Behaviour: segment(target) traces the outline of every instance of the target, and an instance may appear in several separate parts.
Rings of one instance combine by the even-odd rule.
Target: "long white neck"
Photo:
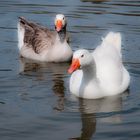
[[[85,66],[82,68],[83,72],[83,77],[84,79],[93,80],[95,78],[96,80],[96,65],[94,59],[93,60],[89,65]]]

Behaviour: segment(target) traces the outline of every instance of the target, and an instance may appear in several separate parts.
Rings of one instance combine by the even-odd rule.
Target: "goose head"
[[[63,30],[66,26],[67,24],[65,16],[62,14],[57,14],[55,18],[55,22],[54,20],[55,24],[55,28],[57,32],[59,32]]]
[[[76,51],[73,55],[73,57],[71,65],[69,69],[68,68],[68,73],[70,73],[70,74],[77,70],[78,69],[83,69],[88,67],[93,64],[94,61],[93,58],[92,54],[87,50],[83,49]]]

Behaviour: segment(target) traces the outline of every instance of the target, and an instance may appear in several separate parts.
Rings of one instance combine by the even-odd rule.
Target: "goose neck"
[[[64,28],[62,30],[58,32],[59,37],[61,42],[64,42],[66,38],[66,27],[62,27]]]
[[[96,67],[94,63],[93,63],[87,66],[83,67],[83,75],[84,77],[89,79],[93,79],[94,76],[96,79]]]

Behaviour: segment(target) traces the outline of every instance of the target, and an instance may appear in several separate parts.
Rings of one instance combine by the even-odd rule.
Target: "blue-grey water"
[[[139,140],[140,138],[140,0],[66,0],[5,0],[0,0],[0,140]],[[62,13],[67,17],[68,23],[68,30],[71,36],[70,43],[74,51],[80,48],[85,48],[89,50],[94,50],[95,47],[100,44],[102,38],[108,31],[119,31],[122,35],[122,47],[123,61],[131,76],[131,81],[129,89],[127,92],[118,97],[113,97],[97,100],[81,100],[72,96],[69,91],[69,81],[70,75],[67,75],[68,63],[55,64],[51,63],[47,64],[41,63],[26,62],[25,60],[19,58],[19,53],[17,47],[17,21],[18,16],[23,16],[29,19],[42,24],[52,29],[55,27],[53,25],[55,14]]]

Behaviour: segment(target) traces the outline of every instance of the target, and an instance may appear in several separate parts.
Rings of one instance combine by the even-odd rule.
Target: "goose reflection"
[[[46,63],[34,62],[34,61],[23,58],[21,58],[20,61],[20,66],[19,70],[20,74],[27,75],[31,75],[36,77],[37,79],[37,80],[41,81],[45,80],[44,81],[49,79],[49,82],[53,82],[53,84],[52,89],[54,93],[58,98],[58,99],[54,108],[54,110],[60,111],[64,110],[64,96],[65,91],[64,80],[65,75],[69,66],[69,64],[67,63],[61,63],[61,65],[58,63]]]
[[[79,107],[81,115],[81,119],[82,125],[81,133],[80,137],[69,138],[71,139],[69,140],[90,140],[96,131],[97,131],[96,128],[98,122],[105,123],[121,123],[121,116],[119,112],[122,110],[122,97],[124,96],[119,95],[117,96],[113,96],[100,99],[93,100],[83,99],[79,99]],[[126,93],[122,94],[124,95],[128,94]]]

